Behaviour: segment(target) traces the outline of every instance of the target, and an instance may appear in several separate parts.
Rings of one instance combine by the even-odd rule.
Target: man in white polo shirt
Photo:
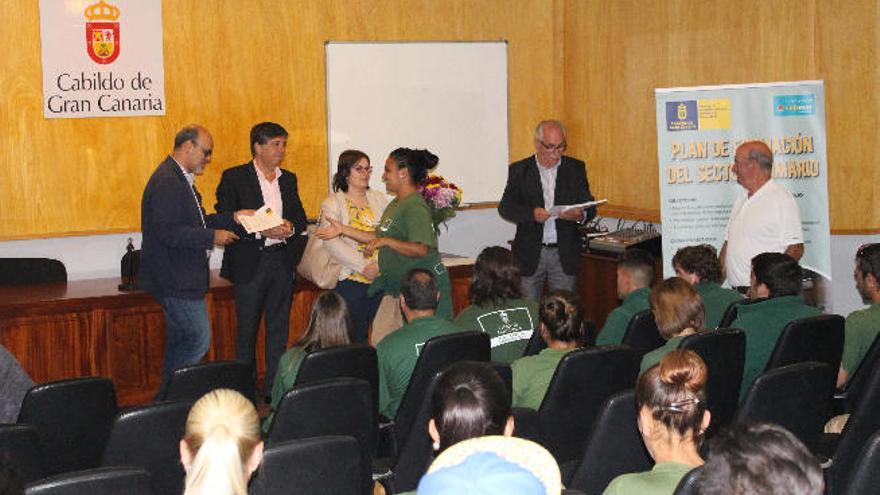
[[[750,284],[750,263],[752,258],[758,254],[766,252],[784,253],[799,261],[804,252],[803,236],[799,208],[790,191],[772,179],[773,156],[769,147],[762,141],[748,141],[737,147],[733,168],[738,182],[745,190],[734,203],[726,230],[724,243],[719,256],[726,273],[728,284],[744,293]]]

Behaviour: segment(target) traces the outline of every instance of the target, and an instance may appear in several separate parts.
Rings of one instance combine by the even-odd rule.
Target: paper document
[[[283,224],[283,219],[280,214],[269,207],[265,205],[258,209],[252,216],[240,215],[240,220],[247,233],[251,234],[269,229]]]
[[[602,200],[593,201],[579,204],[569,205],[557,205],[552,207],[549,211],[550,217],[558,217],[562,213],[574,208],[586,208],[599,205],[607,202],[607,199],[600,199]]]

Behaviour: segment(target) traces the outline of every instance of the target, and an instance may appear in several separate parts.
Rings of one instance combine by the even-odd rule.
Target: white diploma
[[[264,205],[251,216],[240,215],[239,219],[246,232],[250,234],[263,231],[283,224],[283,219],[280,214],[268,206]]]

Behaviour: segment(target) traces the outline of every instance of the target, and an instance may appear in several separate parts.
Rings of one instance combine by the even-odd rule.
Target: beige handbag
[[[298,274],[313,283],[318,287],[322,289],[334,289],[337,283],[341,268],[341,265],[335,262],[330,254],[324,246],[324,241],[319,238],[315,235],[317,229],[321,222],[321,216],[319,216],[318,224],[308,226],[307,230],[308,236],[308,240],[302,257],[297,269]]]

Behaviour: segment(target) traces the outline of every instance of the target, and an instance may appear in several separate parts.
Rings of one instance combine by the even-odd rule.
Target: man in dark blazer
[[[266,368],[264,395],[269,397],[276,374],[278,363],[286,348],[294,283],[295,270],[305,246],[306,216],[298,193],[296,175],[279,167],[285,157],[288,133],[281,125],[266,121],[253,127],[250,134],[253,161],[225,170],[217,189],[217,202],[215,209],[219,213],[243,209],[258,209],[265,205],[280,213],[284,221],[283,225],[254,234],[247,234],[243,228],[236,230],[241,240],[225,249],[220,275],[234,283],[237,323],[236,358],[255,364],[256,340],[261,316],[265,313],[266,338],[265,357]]]
[[[575,290],[580,260],[581,240],[577,224],[595,217],[595,208],[572,208],[554,215],[551,209],[555,206],[574,205],[592,201],[584,162],[562,155],[567,145],[565,127],[560,121],[549,120],[540,122],[535,131],[536,154],[510,165],[507,183],[498,209],[501,216],[517,225],[513,246],[513,251],[521,265],[524,289],[528,297],[538,301],[542,297],[545,280],[550,290]]]
[[[205,298],[209,280],[209,256],[214,246],[227,246],[238,238],[234,231],[240,215],[253,212],[231,211],[215,215],[206,215],[201,204],[201,197],[194,185],[194,176],[201,174],[211,158],[213,143],[210,133],[201,126],[191,125],[180,130],[175,137],[174,150],[158,167],[149,179],[142,196],[141,211],[142,244],[138,282],[140,288],[152,294],[162,307],[166,328],[162,381],[157,399],[163,398],[171,374],[177,368],[198,363],[207,352],[210,342],[210,326]]]

